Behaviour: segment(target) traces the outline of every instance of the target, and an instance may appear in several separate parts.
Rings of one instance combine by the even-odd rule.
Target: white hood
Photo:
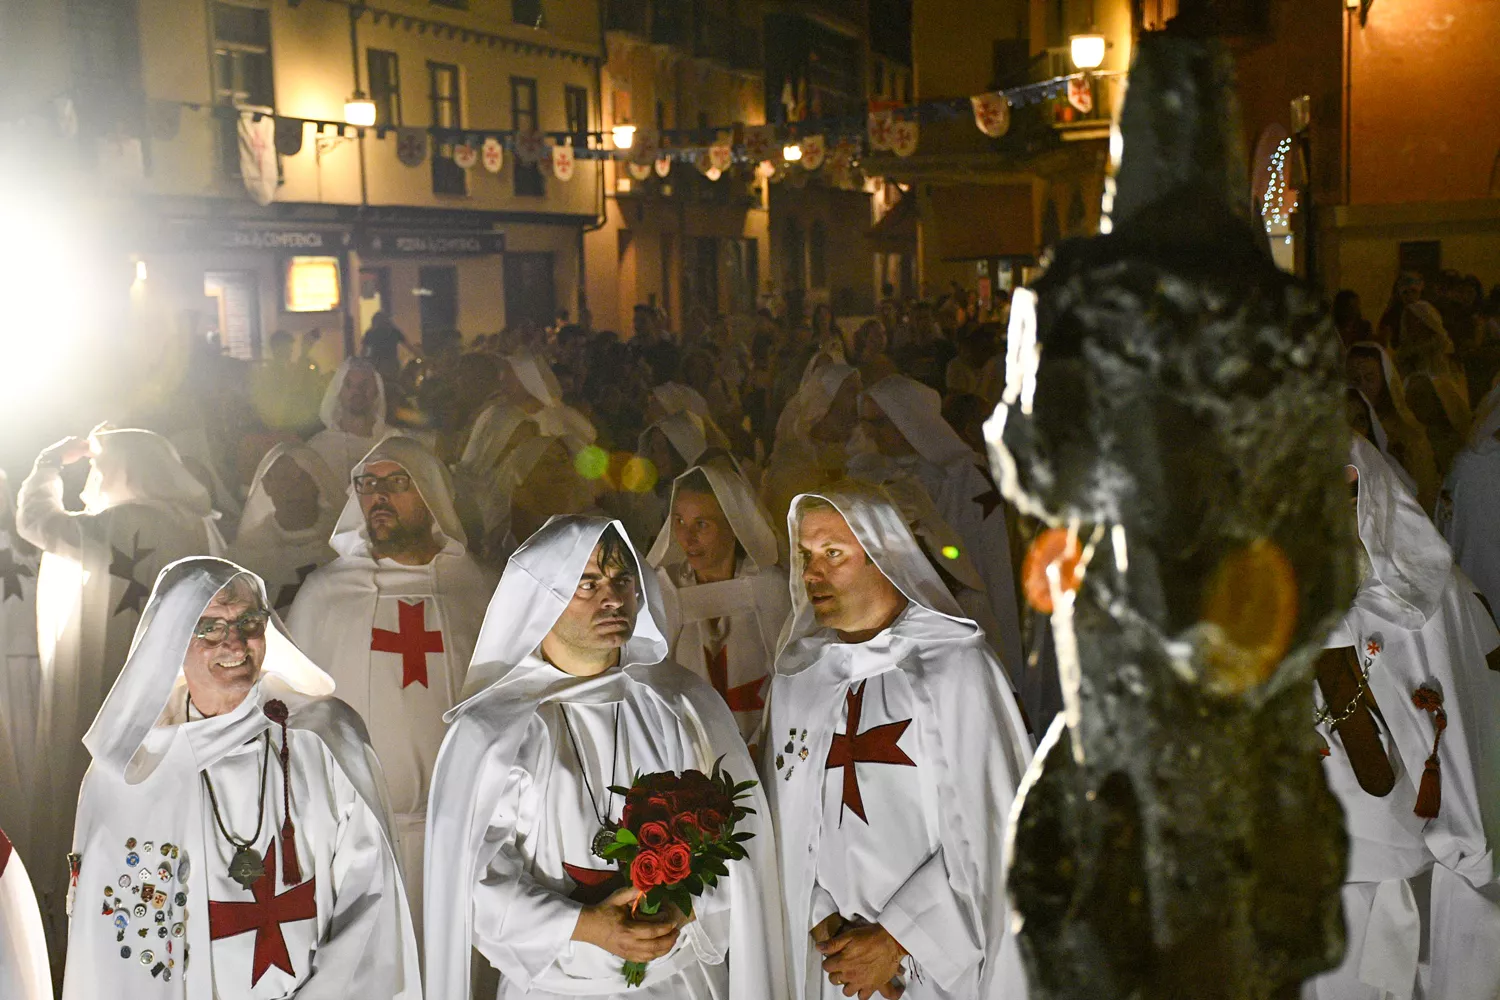
[[[325,427],[331,430],[343,432],[342,423],[344,415],[340,399],[341,390],[351,366],[359,365],[374,373],[377,389],[372,430],[369,436],[377,439],[383,437],[387,431],[385,419],[386,409],[386,392],[383,379],[368,360],[357,358],[347,358],[337,368],[326,390],[319,410],[320,418]]]
[[[703,463],[689,469],[674,481],[668,505],[668,517],[647,557],[652,568],[684,561],[686,556],[676,541],[672,528],[670,511],[675,503],[678,488],[685,478],[697,470],[707,478],[716,498],[741,546],[759,568],[768,568],[778,561],[777,541],[769,522],[769,518],[742,472],[729,455],[716,455]]]
[[[902,375],[890,375],[865,391],[866,397],[872,399],[897,427],[906,439],[924,459],[938,466],[946,466],[961,459],[977,464],[980,459],[942,417],[940,395],[928,386]]]
[[[352,489],[353,478],[362,474],[369,465],[384,461],[394,462],[407,471],[434,519],[434,530],[445,543],[445,550],[455,549],[460,553],[467,549],[467,539],[453,504],[453,489],[450,474],[435,454],[413,438],[391,437],[377,444],[351,471],[348,497],[329,543],[342,556],[370,556],[370,547],[366,523],[359,499]]]

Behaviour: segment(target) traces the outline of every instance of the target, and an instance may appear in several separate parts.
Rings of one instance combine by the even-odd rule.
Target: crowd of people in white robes
[[[652,310],[638,310],[634,337],[527,328],[416,357],[347,358],[325,381],[304,363],[283,385],[316,399],[262,402],[264,412],[319,415],[314,426],[262,426],[232,442],[189,448],[183,435],[104,425],[43,450],[0,520],[0,995],[258,1000],[283,997],[718,998],[1024,998],[1027,990],[1005,888],[1007,823],[1035,748],[1063,706],[1046,620],[1019,600],[1021,556],[1035,528],[995,488],[979,426],[997,401],[1004,316],[957,290],[936,307],[890,303],[847,337],[824,309],[804,328],[767,314],[671,336]],[[1358,705],[1309,705],[1354,845],[1343,899],[1351,946],[1342,965],[1304,987],[1317,1000],[1496,1000],[1500,987],[1500,888],[1493,861],[1500,820],[1500,640],[1490,610],[1500,599],[1500,387],[1462,409],[1464,440],[1444,443],[1441,488],[1432,443],[1412,433],[1393,360],[1379,344],[1350,343],[1351,492],[1367,573],[1329,648],[1356,665]],[[639,914],[633,891],[593,848],[635,774],[718,767],[755,781],[746,857],[688,913]],[[1372,794],[1363,751],[1339,729],[1363,705],[1392,787]],[[1407,337],[1425,342],[1434,317],[1414,305]],[[627,986],[624,961],[648,962],[643,983]]]

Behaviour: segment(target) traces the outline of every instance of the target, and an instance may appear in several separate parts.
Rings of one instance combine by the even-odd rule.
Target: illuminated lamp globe
[[[1106,39],[1102,34],[1090,33],[1071,36],[1070,42],[1071,58],[1074,65],[1080,70],[1093,70],[1101,66],[1105,58],[1107,47]]]
[[[789,162],[797,162],[802,159],[803,153],[800,145],[796,144],[785,145],[782,152],[784,161]]]
[[[614,126],[611,130],[611,135],[616,149],[629,150],[633,145],[636,129],[634,125],[624,124]]]
[[[357,90],[344,104],[344,120],[349,125],[361,128],[372,127],[376,121],[377,111],[375,103],[362,92]]]

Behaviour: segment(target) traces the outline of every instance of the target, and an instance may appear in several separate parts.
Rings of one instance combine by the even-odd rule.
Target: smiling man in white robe
[[[193,558],[170,565],[158,580],[127,661],[84,741],[94,759],[81,791],[71,860],[70,930],[63,1000],[120,996],[140,1000],[266,1000],[358,997],[362,1000],[419,1000],[421,992],[415,940],[392,844],[378,766],[359,717],[331,695],[333,684],[281,631],[258,578],[223,559]]]
[[[788,962],[797,1000],[824,1000],[853,995],[920,1000],[1024,1000],[1026,987],[1005,897],[1004,834],[1015,791],[1033,752],[1017,704],[980,629],[965,617],[920,550],[896,505],[876,486],[851,483],[794,499],[788,521],[796,547],[792,569],[793,615],[775,668],[763,764],[784,878]]]
[[[1359,535],[1367,571],[1349,612],[1328,639],[1318,666],[1318,728],[1326,743],[1325,774],[1344,811],[1351,846],[1343,896],[1348,945],[1343,966],[1304,985],[1308,1000],[1383,1000],[1386,996],[1492,1000],[1500,993],[1500,888],[1493,855],[1500,838],[1500,672],[1486,668],[1486,656],[1500,647],[1500,635],[1467,580],[1455,567],[1452,553],[1377,448],[1356,435],[1350,465]]]
[[[34,788],[52,791],[33,805],[28,839],[51,853],[29,859],[53,950],[61,951],[62,903],[66,870],[61,854],[73,827],[76,790],[90,761],[81,739],[125,660],[153,581],[165,564],[193,554],[223,554],[208,493],[183,465],[174,447],[165,438],[144,429],[119,429],[63,440],[41,452],[18,494],[16,533],[43,552],[36,580],[36,624],[41,675]],[[92,464],[81,494],[83,511],[69,511],[64,504],[63,467],[87,460]]]
[[[709,682],[729,706],[747,744],[754,744],[761,722],[779,633],[790,611],[785,568],[780,566],[775,536],[751,486],[731,457],[719,453],[684,473],[673,482],[669,517],[647,559],[655,568],[664,603],[666,630],[672,658]]]
[[[494,579],[469,555],[453,504],[448,474],[435,455],[413,439],[392,436],[373,449],[352,471],[352,489],[331,540],[339,558],[308,575],[289,611],[288,626],[297,643],[339,684],[341,695],[368,724],[388,782],[400,854],[414,912],[420,910],[423,845],[430,775],[444,734],[443,714],[457,702]]]
[[[574,996],[698,1000],[780,1000],[787,995],[781,952],[779,885],[763,795],[753,790],[746,860],[731,862],[728,876],[697,900],[690,923],[675,911],[659,919],[635,918],[630,909],[635,893],[614,866],[593,853],[603,825],[619,821],[624,798],[609,789],[629,785],[636,773],[710,771],[718,759],[734,778],[747,781],[753,768],[730,714],[711,687],[666,658],[666,643],[652,614],[656,589],[617,521],[577,516],[551,520],[513,555],[492,600],[465,687],[434,774],[426,875],[426,964],[429,997],[469,998],[471,944],[500,975],[499,1000],[554,1000]],[[624,960],[649,962],[642,986],[630,988],[621,972]]]

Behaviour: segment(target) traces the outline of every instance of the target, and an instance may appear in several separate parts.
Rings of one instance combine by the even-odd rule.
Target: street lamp
[[[1103,63],[1107,48],[1107,42],[1104,35],[1096,33],[1086,33],[1071,36],[1070,43],[1071,59],[1077,69],[1087,71],[1096,69]]]
[[[375,103],[366,96],[362,90],[357,90],[346,101],[344,105],[344,119],[349,125],[361,128],[373,127],[376,121],[377,111]]]
[[[632,147],[636,130],[635,125],[625,124],[613,126],[611,133],[615,148],[621,150],[627,150]]]

